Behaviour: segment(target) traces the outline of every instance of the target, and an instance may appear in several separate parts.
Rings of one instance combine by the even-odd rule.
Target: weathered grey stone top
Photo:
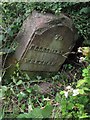
[[[22,27],[16,38],[17,42],[18,42],[18,46],[14,55],[14,58],[18,61],[20,62],[20,68],[21,70],[32,71],[47,71],[49,72],[58,71],[60,67],[63,63],[68,55],[68,54],[72,49],[75,44],[77,38],[76,37],[77,35],[71,19],[64,15],[65,14],[61,14],[58,16],[56,16],[52,14],[42,14],[37,12],[33,12],[24,22]]]

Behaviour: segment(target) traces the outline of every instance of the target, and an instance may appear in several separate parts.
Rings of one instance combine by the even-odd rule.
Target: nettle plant
[[[57,117],[68,118],[86,118],[90,117],[89,114],[90,108],[87,106],[90,106],[90,93],[89,95],[90,89],[90,64],[88,67],[82,70],[82,73],[83,79],[79,80],[77,83],[76,87],[73,87],[69,85],[70,86],[65,87],[65,90],[61,91],[59,92],[61,93],[57,93],[56,97],[56,101],[58,104],[58,106],[54,108],[56,112],[55,115],[56,119]]]
[[[58,109],[57,108],[55,108],[57,111],[55,115],[57,116],[55,117],[71,118],[71,117],[76,118],[86,118],[90,117],[89,113],[90,109],[90,64],[88,64],[86,68],[82,69],[82,79],[78,80],[78,82],[77,83],[73,83],[70,87],[70,85],[64,88],[66,89],[64,90],[59,93],[57,93],[56,97],[56,101],[59,103]],[[89,50],[90,48],[88,47],[84,47],[83,46],[82,51],[83,56],[84,54],[83,59],[84,57],[83,61],[87,63],[89,63],[90,59],[89,53],[90,54]],[[61,116],[59,113],[60,112],[61,112]],[[58,111],[59,108],[60,111],[58,112]],[[71,86],[75,85],[74,86],[74,87]]]

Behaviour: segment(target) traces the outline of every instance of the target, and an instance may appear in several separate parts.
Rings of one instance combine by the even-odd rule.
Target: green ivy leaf
[[[19,102],[24,98],[26,97],[26,94],[23,92],[19,92],[21,93],[17,94],[18,100]]]
[[[20,85],[24,82],[21,80],[20,80],[16,83],[16,85]]]
[[[80,10],[80,14],[85,13],[86,14],[90,13],[90,7],[85,7]]]
[[[31,91],[31,88],[27,88],[26,91],[29,93],[31,93],[32,89]]]
[[[9,35],[10,36],[12,37],[13,36],[13,32],[10,27],[9,29],[8,27],[7,32]]]
[[[0,36],[0,45],[1,45],[3,38],[4,40],[4,35],[2,33]]]

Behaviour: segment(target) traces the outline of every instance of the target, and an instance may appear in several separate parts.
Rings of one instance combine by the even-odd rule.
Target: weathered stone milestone
[[[24,22],[22,27],[16,38],[17,42],[18,42],[18,46],[14,55],[13,56],[13,57],[16,61],[20,63],[20,68],[21,70],[30,71],[43,71],[52,72],[57,71],[61,68],[60,67],[64,62],[66,58],[71,51],[77,39],[77,34],[73,25],[72,20],[63,14],[61,14],[58,16],[56,16],[52,14],[44,14],[36,12],[33,12]]]

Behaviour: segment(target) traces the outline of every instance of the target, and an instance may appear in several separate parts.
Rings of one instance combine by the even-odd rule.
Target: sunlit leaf
[[[87,81],[83,79],[81,81],[80,79],[77,83],[77,87],[79,87],[85,83]]]
[[[83,89],[79,89],[79,92],[80,94],[84,94],[85,93]]]
[[[20,80],[16,83],[16,85],[20,85],[24,82],[21,80]]]

